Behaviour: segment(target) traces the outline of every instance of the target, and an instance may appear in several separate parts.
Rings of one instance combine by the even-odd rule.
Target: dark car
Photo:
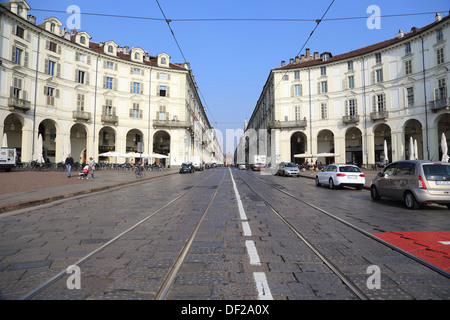
[[[192,163],[184,163],[181,165],[180,172],[181,173],[194,173],[195,171],[195,169]]]

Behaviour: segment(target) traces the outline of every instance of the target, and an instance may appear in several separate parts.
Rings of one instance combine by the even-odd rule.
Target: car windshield
[[[293,163],[289,163],[285,165],[287,166],[285,167],[295,167],[297,166]]]
[[[358,167],[352,166],[341,166],[340,168],[339,166],[339,171],[342,172],[361,172],[361,171]]]
[[[450,180],[450,165],[432,164],[424,164],[423,167],[424,172],[427,180],[438,181]]]

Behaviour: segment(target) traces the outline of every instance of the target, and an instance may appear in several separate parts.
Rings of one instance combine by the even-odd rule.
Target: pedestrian
[[[89,161],[88,165],[89,163],[89,167],[91,174],[92,179],[94,179],[94,178],[95,162],[93,158],[94,157],[90,157]]]
[[[65,159],[65,164],[68,170],[68,178],[72,177],[71,176],[71,169],[74,163],[73,159],[70,154],[68,154],[66,160]]]

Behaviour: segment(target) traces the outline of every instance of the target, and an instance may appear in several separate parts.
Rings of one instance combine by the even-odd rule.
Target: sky
[[[223,141],[223,152],[234,152],[235,141],[226,138],[226,132],[238,132],[243,129],[245,118],[250,119],[271,70],[281,66],[282,59],[288,63],[291,58],[304,53],[307,47],[312,52],[330,52],[334,55],[343,53],[395,37],[401,28],[406,34],[413,27],[422,27],[434,21],[434,12],[442,12],[443,17],[449,14],[449,0],[400,0],[396,1],[376,0],[318,0],[314,1],[270,0],[148,0],[144,1],[88,0],[26,0],[32,9],[29,13],[37,17],[38,25],[47,17],[56,16],[68,29],[71,14],[66,13],[69,6],[75,5],[79,7],[81,14],[79,31],[87,31],[92,37],[92,42],[103,42],[113,40],[120,46],[140,47],[155,56],[163,52],[169,54],[173,63],[189,62],[199,88],[199,92],[211,126],[219,130],[227,141]],[[86,13],[140,17],[144,19],[90,15]],[[370,16],[378,14],[371,6],[380,12],[382,17],[376,21]],[[316,21],[326,13],[324,20],[317,26]],[[163,13],[170,22],[172,33],[164,19]],[[51,10],[63,12],[40,11]],[[388,15],[405,15],[392,17]],[[308,38],[316,26],[314,33]]]

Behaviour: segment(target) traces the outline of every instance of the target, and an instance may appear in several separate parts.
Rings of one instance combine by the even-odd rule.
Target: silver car
[[[376,177],[371,184],[371,196],[373,200],[378,200],[382,197],[403,201],[408,209],[418,209],[421,205],[434,203],[447,206],[450,210],[450,163],[435,162],[422,160],[405,160],[395,162],[389,165],[381,172]]]
[[[288,163],[282,162],[281,164],[280,162],[278,169],[276,173],[276,175],[287,176],[295,176],[299,177],[300,176],[300,172],[296,164],[292,163]]]

